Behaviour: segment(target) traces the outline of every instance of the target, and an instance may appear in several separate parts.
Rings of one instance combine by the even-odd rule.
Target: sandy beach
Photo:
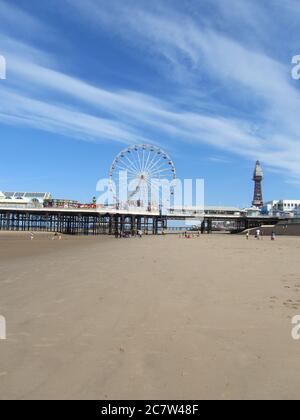
[[[233,235],[207,235],[193,239],[181,239],[176,236],[145,237],[141,239],[117,239],[110,237],[83,238],[65,237],[60,241],[51,241],[45,233],[30,241],[27,236],[1,233],[0,238],[0,314],[5,316],[7,324],[7,340],[0,340],[0,399],[261,399],[295,399],[300,397],[300,341],[294,341],[291,336],[291,317],[300,314],[300,237],[280,237],[275,243],[266,238],[261,241]]]

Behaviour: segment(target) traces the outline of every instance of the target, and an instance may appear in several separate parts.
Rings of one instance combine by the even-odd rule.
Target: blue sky
[[[46,0],[8,1],[0,0],[0,52],[7,60],[7,80],[0,80],[0,135],[1,147],[0,190],[30,190],[51,191],[55,196],[88,200],[94,195],[97,179],[107,176],[110,164],[116,154],[128,144],[148,142],[161,146],[173,157],[179,178],[205,178],[206,200],[207,204],[250,205],[253,191],[251,177],[255,160],[260,159],[264,166],[265,175],[264,190],[265,199],[286,198],[300,198],[300,122],[300,81],[291,79],[292,57],[300,53],[300,3],[296,0],[152,0]]]

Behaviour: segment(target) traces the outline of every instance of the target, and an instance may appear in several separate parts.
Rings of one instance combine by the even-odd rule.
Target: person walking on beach
[[[256,237],[259,241],[260,239],[261,232],[260,229],[257,229],[256,232]]]
[[[53,235],[52,240],[61,240],[62,238],[61,234],[60,234],[57,232],[55,232],[54,237]]]
[[[249,240],[249,231],[247,231],[246,235],[246,239]]]
[[[272,231],[271,235],[271,239],[273,242],[276,238],[276,236],[275,231]]]

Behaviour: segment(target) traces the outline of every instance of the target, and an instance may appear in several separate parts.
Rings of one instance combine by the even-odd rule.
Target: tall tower
[[[257,161],[256,164],[253,176],[253,180],[255,184],[254,195],[252,205],[255,207],[261,208],[263,205],[262,183],[263,177],[263,173],[261,165],[259,161]]]

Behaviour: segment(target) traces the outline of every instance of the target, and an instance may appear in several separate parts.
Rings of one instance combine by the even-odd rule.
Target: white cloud
[[[198,106],[198,101],[185,90],[184,80],[181,81],[180,97],[170,97],[169,101],[149,95],[121,89],[115,90],[93,85],[58,71],[54,59],[35,50],[21,55],[19,45],[6,38],[6,45],[10,44],[10,68],[14,81],[12,85],[1,86],[0,120],[9,123],[28,124],[38,128],[88,140],[104,140],[128,142],[147,141],[143,133],[150,130],[155,139],[164,138],[193,143],[205,143],[219,149],[228,151],[244,157],[254,159],[259,158],[269,165],[289,173],[291,177],[300,179],[299,159],[300,155],[299,139],[300,131],[297,121],[300,105],[299,91],[290,78],[289,63],[282,63],[264,53],[258,48],[251,48],[240,41],[226,36],[209,25],[203,26],[185,15],[161,9],[159,14],[154,8],[135,7],[129,14],[123,3],[102,4],[86,0],[74,2],[75,6],[80,7],[80,17],[87,17],[97,31],[114,28],[120,36],[130,43],[168,61],[175,68],[184,70],[184,76],[190,75],[205,102],[205,86],[201,80],[203,76],[215,83],[220,92],[225,92],[231,105],[220,107],[219,100],[210,98],[209,112]],[[249,101],[257,106],[250,116],[242,107]],[[234,109],[233,101],[241,105],[241,109]],[[238,12],[245,22],[248,15]],[[55,97],[55,103],[47,103],[50,97]],[[226,17],[227,12],[221,6],[220,11]],[[255,7],[251,5],[251,14],[255,13]],[[260,9],[260,22],[264,19]],[[117,14],[111,11],[117,6]],[[185,105],[189,106],[188,112]]]
[[[141,7],[138,1],[128,14],[122,2],[110,2],[110,6],[104,8],[95,2],[77,1],[77,6],[82,8],[82,13],[89,16],[90,21],[94,21],[95,27],[106,25],[110,30],[114,30],[127,41],[148,49],[167,60],[174,66],[185,67],[193,78],[198,71],[199,90],[204,88],[200,78],[204,75],[225,91],[228,98],[242,104],[248,101],[253,101],[258,109],[248,116],[243,113],[239,120],[217,114],[208,116],[202,113],[194,114],[183,114],[180,109],[176,110],[177,123],[174,132],[183,139],[208,142],[217,146],[251,158],[259,157],[269,164],[286,170],[295,176],[299,176],[299,147],[300,127],[298,123],[298,117],[300,106],[300,95],[299,88],[293,84],[290,74],[290,59],[283,63],[264,53],[260,45],[253,42],[251,46],[242,43],[243,34],[236,33],[236,39],[231,38],[213,29],[211,21],[205,25],[199,24],[193,19],[170,9],[166,11],[161,8],[159,13],[150,5]],[[260,38],[269,39],[271,31],[275,32],[274,25],[257,2],[245,2],[239,9],[238,18],[251,29],[260,31]],[[219,19],[228,20],[228,11],[218,2],[214,2],[218,6],[220,14]],[[255,22],[249,18],[249,11],[251,16],[260,17]],[[289,7],[298,7],[295,2],[290,2]],[[275,11],[280,14],[279,3]],[[233,112],[230,106],[227,115]],[[183,119],[190,122],[185,125]],[[253,130],[254,123],[258,128]],[[191,99],[187,95],[186,102]]]
[[[99,139],[102,141],[115,141],[125,143],[131,143],[134,141],[144,142],[146,139],[128,126],[124,126],[120,123],[108,119],[104,119],[81,112],[69,109],[65,106],[60,106],[46,103],[42,101],[32,99],[5,89],[1,89],[0,116],[0,121],[12,124],[25,125],[44,130],[74,137],[82,140],[95,141]]]

